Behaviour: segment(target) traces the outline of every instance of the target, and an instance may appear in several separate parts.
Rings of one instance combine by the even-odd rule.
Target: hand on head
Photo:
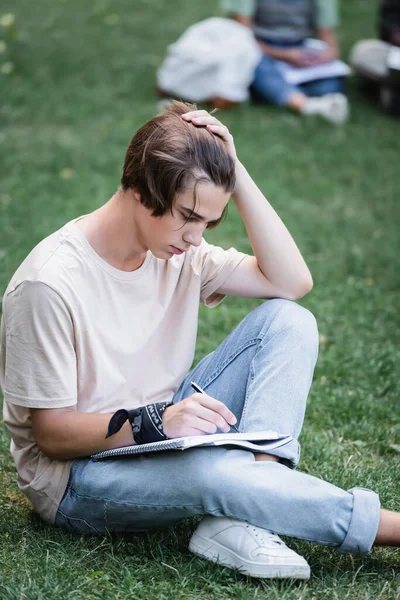
[[[224,125],[211,114],[204,110],[197,110],[195,111],[191,111],[182,115],[182,119],[191,123],[195,126],[202,126],[204,127],[213,134],[221,138],[225,143],[229,153],[236,161],[237,156],[233,138],[227,127]]]

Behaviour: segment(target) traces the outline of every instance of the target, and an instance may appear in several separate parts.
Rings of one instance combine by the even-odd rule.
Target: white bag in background
[[[251,29],[235,21],[228,19],[213,17],[191,26],[176,42],[168,47],[167,55],[157,74],[157,84],[161,90],[175,97],[194,102],[206,101],[216,97],[222,97],[234,102],[244,102],[248,97],[248,89],[253,79],[254,70],[261,59],[262,55]]]

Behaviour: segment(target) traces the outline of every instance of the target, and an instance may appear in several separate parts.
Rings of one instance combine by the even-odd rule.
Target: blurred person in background
[[[157,90],[160,95],[169,99],[160,103],[166,105],[171,102],[171,98],[178,98],[193,102],[202,102],[217,108],[227,108],[246,101],[249,97],[249,88],[253,79],[255,70],[262,56],[261,51],[250,29],[238,22],[228,18],[212,17],[190,26],[176,41],[168,46],[165,59],[157,72]]]
[[[348,102],[343,93],[343,77],[330,77],[315,80],[299,85],[288,84],[280,70],[278,61],[283,61],[295,67],[309,67],[328,63],[338,58],[339,50],[335,32],[338,22],[338,13],[337,0],[223,0],[223,8],[231,18],[252,29],[262,51],[263,56],[256,69],[252,89],[255,96],[276,105],[288,107],[303,115],[317,114],[329,121],[338,124],[344,123],[348,116]],[[306,40],[312,36],[324,43],[324,48],[320,50],[315,47],[309,47]]]
[[[350,63],[357,75],[365,90],[378,91],[380,107],[386,112],[395,115],[400,115],[400,0],[382,0],[379,7],[378,20],[378,34],[381,39],[371,39],[359,41],[353,48],[350,54]]]

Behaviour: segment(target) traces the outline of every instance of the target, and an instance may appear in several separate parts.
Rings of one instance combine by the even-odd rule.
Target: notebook
[[[226,433],[184,437],[171,439],[145,444],[132,445],[104,451],[96,453],[91,456],[92,460],[97,461],[109,458],[113,458],[159,451],[178,450],[186,450],[194,447],[219,446],[223,445],[239,447],[253,451],[267,453],[272,449],[279,447],[289,442],[294,438],[287,434],[282,434],[272,431],[267,430],[258,432],[244,433]]]
[[[278,69],[286,82],[290,84],[295,85],[309,82],[314,80],[335,77],[341,77],[348,76],[351,72],[350,68],[341,60],[334,60],[327,63],[308,67],[294,67],[291,65],[282,61],[276,61]]]
[[[294,85],[305,83],[316,80],[333,77],[342,77],[350,75],[351,71],[347,64],[340,60],[336,59],[329,62],[307,67],[295,67],[283,61],[276,61],[277,68],[287,83]],[[328,47],[327,43],[317,39],[309,38],[305,40],[301,49],[307,51],[321,52]]]

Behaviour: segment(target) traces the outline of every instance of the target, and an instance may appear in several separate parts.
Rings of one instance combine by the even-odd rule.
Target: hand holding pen
[[[203,394],[205,394],[204,390],[197,384],[196,383],[192,381],[191,384],[192,388],[197,392]],[[231,424],[230,425],[231,429],[235,430],[234,431],[234,432],[239,433],[239,431],[235,425]]]
[[[170,438],[175,438],[189,436],[195,436],[215,433],[219,430],[225,433],[231,432],[231,427],[235,432],[239,432],[234,425],[237,421],[236,417],[228,407],[222,402],[210,396],[195,383],[191,382],[193,389],[197,392],[166,408],[162,417],[163,429],[166,436]]]

